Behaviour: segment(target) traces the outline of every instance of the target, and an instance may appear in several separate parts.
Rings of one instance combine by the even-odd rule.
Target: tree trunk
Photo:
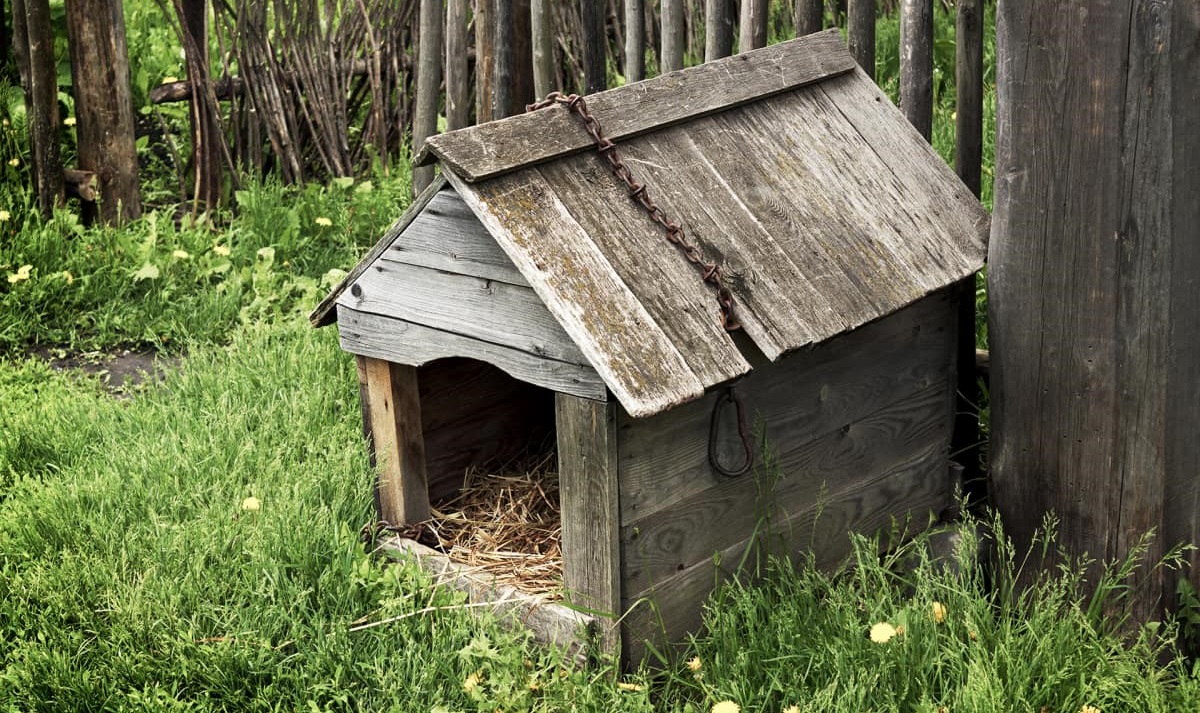
[[[74,0],[67,4],[67,28],[70,41],[72,74],[76,101],[79,168],[96,173],[100,196],[100,216],[105,223],[115,224],[141,216],[141,200],[137,174],[137,158],[122,0]]]
[[[193,201],[197,208],[212,209],[219,203],[221,195],[222,153],[218,142],[221,129],[208,107],[204,89],[210,81],[208,39],[208,0],[181,0],[183,15],[181,19],[184,28],[195,44],[198,62],[187,62],[188,79],[192,89],[189,115],[192,143]]]
[[[1061,518],[1059,543],[1067,553],[1107,560],[1124,558],[1145,532],[1158,534],[1147,559],[1152,563],[1169,545],[1200,540],[1200,440],[1196,436],[1200,407],[1200,200],[1200,4],[1190,1],[1047,4],[1026,0],[1008,0],[999,6],[997,28],[998,123],[994,217],[990,249],[991,425],[991,494],[1017,543],[1028,542],[1048,509]],[[1135,623],[1155,616],[1170,591],[1161,570],[1133,581]]]
[[[417,88],[412,133],[414,157],[427,138],[437,132],[438,99],[442,76],[442,38],[445,13],[442,0],[421,0],[419,18]],[[433,180],[433,166],[413,168],[412,183],[414,195],[419,195]]]
[[[14,27],[21,33],[15,38],[22,55],[19,64],[24,75],[30,139],[33,151],[33,171],[40,211],[44,218],[52,217],[54,208],[64,202],[63,168],[60,150],[60,122],[57,99],[57,78],[54,54],[54,41],[48,0],[14,0]]]

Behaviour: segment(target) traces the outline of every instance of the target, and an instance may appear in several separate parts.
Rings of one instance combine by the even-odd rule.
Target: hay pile
[[[561,523],[555,454],[551,453],[524,469],[500,468],[501,473],[484,473],[473,469],[467,473],[462,490],[456,497],[437,506],[430,521],[425,524],[449,559],[474,568],[497,581],[528,593],[559,600],[562,588]]]

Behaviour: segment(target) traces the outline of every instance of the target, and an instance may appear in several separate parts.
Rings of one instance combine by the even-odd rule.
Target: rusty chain
[[[707,258],[697,245],[689,241],[682,226],[668,218],[649,196],[646,185],[637,181],[616,150],[616,145],[604,135],[598,120],[590,113],[582,96],[554,91],[543,100],[526,106],[529,112],[555,105],[562,105],[579,117],[601,156],[605,158],[612,172],[628,189],[629,197],[645,209],[651,219],[665,230],[666,237],[699,272],[703,280],[714,289],[719,306],[722,327],[727,331],[734,331],[742,327],[734,312],[734,300],[731,292],[726,285],[721,264]]]

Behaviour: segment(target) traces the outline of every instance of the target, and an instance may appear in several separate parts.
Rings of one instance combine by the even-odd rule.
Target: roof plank
[[[608,169],[607,163],[594,154],[581,154],[537,168],[576,222],[600,250],[618,275],[681,352],[689,367],[706,388],[748,373],[750,367],[720,322],[720,308],[714,291],[704,283],[700,274],[666,238],[663,230],[628,196],[624,186]]]
[[[819,336],[843,331],[847,326],[842,317],[805,274],[775,242],[762,221],[746,205],[705,155],[697,138],[699,125],[713,126],[710,117],[624,143],[620,151],[627,166],[646,184],[652,197],[669,215],[685,224],[688,235],[714,257],[723,260],[728,285],[735,298],[735,310],[747,334],[769,359],[775,360],[782,353],[810,343]]]
[[[878,158],[889,166],[897,180],[904,184],[912,201],[911,210],[937,229],[940,238],[959,247],[974,271],[981,267],[986,256],[991,216],[951,168],[909,123],[898,120],[904,117],[865,73],[857,69],[812,89],[826,95],[869,144],[876,149]]]
[[[532,287],[629,414],[635,417],[648,416],[702,396],[704,387],[670,339],[616,273],[611,265],[536,170],[528,170],[472,185],[449,173],[448,179],[524,275]]]
[[[588,96],[588,109],[600,121],[606,136],[615,141],[726,109],[853,70],[856,65],[836,28]],[[468,182],[477,182],[518,168],[547,161],[590,147],[592,141],[577,118],[561,105],[428,138],[417,158],[417,164],[429,163],[435,157]]]

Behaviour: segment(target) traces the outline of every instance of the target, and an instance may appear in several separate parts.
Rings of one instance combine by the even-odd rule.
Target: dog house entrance
[[[426,463],[432,518],[419,527],[418,541],[445,554],[449,559],[501,584],[550,599],[562,597],[562,557],[555,425],[554,392],[520,381],[490,364],[462,357],[432,361],[418,369]]]

